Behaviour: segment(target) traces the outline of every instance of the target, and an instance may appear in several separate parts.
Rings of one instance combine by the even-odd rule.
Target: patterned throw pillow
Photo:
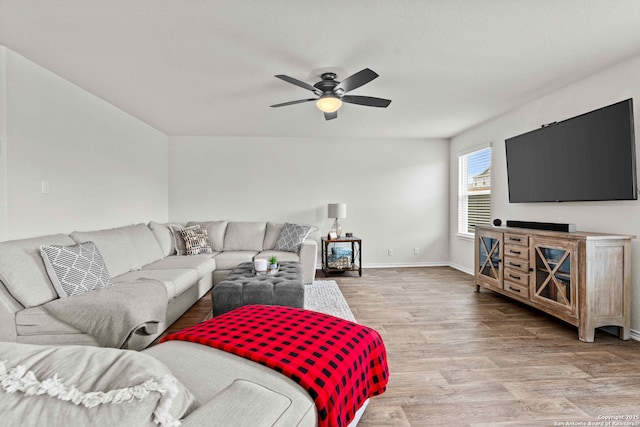
[[[212,247],[208,238],[208,233],[206,229],[200,228],[195,229],[182,229],[178,230],[182,236],[185,244],[185,251],[186,255],[209,254],[213,253]]]
[[[307,237],[311,230],[309,226],[285,223],[281,231],[278,239],[273,250],[280,251],[285,251],[298,253],[303,241]]]
[[[92,241],[69,246],[43,245],[39,248],[48,274],[59,297],[63,298],[84,293],[97,289],[111,286],[112,282],[104,261],[96,245]]]
[[[184,227],[176,225],[169,225],[170,229],[173,235],[174,241],[175,250],[177,255],[185,255],[186,253],[184,238],[182,236],[181,230],[191,230],[200,229],[200,225],[196,225],[187,227]]]

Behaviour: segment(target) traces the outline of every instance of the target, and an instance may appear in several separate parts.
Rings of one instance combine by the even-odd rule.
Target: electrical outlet
[[[388,249],[388,256],[393,256],[394,254],[394,253],[393,249]]]
[[[414,250],[414,255],[419,255],[420,253],[420,249],[419,247],[415,247]]]

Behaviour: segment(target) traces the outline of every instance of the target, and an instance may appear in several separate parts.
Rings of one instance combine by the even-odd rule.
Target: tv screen
[[[509,203],[577,201],[637,200],[636,160],[633,115],[633,100],[629,99],[555,124],[553,123],[533,131],[505,140],[509,195]]]

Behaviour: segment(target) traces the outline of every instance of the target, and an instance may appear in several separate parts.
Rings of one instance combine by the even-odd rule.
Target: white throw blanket
[[[161,282],[151,279],[140,279],[134,282],[117,284],[111,287],[99,289],[79,295],[55,300],[45,304],[43,308],[56,318],[95,338],[101,347],[126,348],[129,340],[135,333],[150,335],[156,332],[158,324],[166,319],[167,293],[165,286]]]

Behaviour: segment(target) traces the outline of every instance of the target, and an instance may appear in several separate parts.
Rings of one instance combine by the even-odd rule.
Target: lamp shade
[[[316,103],[317,108],[322,111],[327,113],[331,113],[336,111],[342,106],[342,101],[337,97],[330,95],[324,95],[319,98]]]
[[[328,218],[346,218],[347,208],[346,204],[344,203],[330,203],[332,204],[328,204]]]

